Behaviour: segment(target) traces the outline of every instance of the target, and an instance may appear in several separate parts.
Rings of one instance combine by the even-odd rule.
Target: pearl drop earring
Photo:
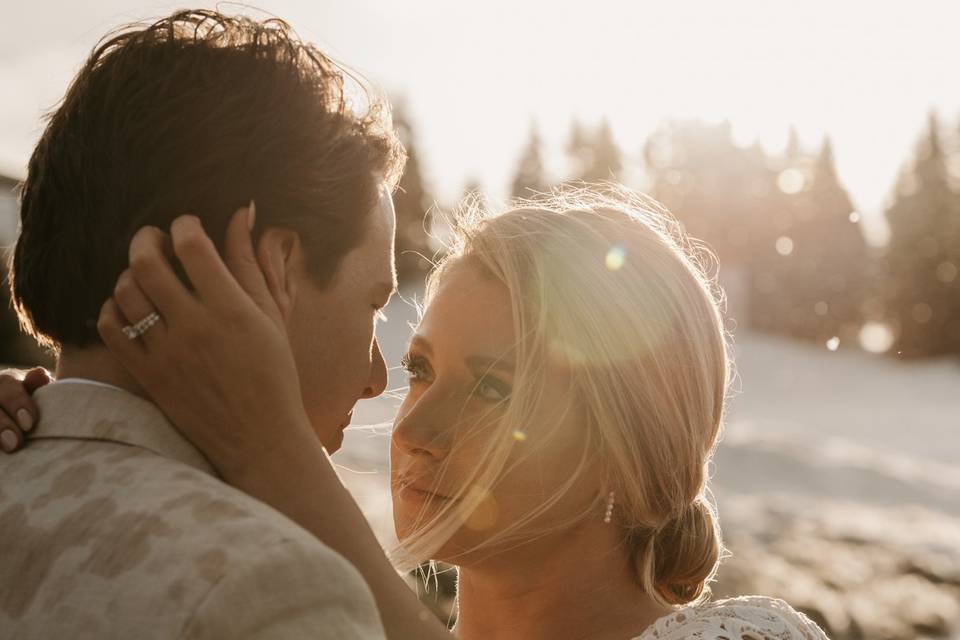
[[[607,498],[607,502],[606,509],[604,517],[603,522],[609,524],[611,521],[615,498],[615,491],[610,491]]]

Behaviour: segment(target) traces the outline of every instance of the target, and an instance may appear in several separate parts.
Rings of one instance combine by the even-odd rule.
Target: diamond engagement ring
[[[122,331],[129,339],[133,340],[144,334],[161,319],[158,313],[153,312],[138,322],[132,325],[123,326]]]

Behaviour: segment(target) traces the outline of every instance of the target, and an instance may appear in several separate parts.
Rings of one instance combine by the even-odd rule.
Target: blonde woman
[[[619,189],[571,191],[494,214],[467,207],[455,216],[453,249],[430,276],[422,315],[403,361],[411,384],[395,421],[390,452],[394,519],[400,544],[389,564],[333,471],[325,452],[290,399],[291,357],[278,351],[284,316],[259,272],[252,243],[240,215],[230,226],[234,258],[228,271],[199,227],[180,224],[173,233],[190,234],[193,254],[184,261],[189,278],[219,283],[220,295],[204,300],[170,279],[163,301],[143,300],[166,320],[166,332],[146,345],[129,341],[119,330],[133,320],[108,301],[99,327],[105,342],[188,439],[203,451],[229,483],[280,510],[352,561],[369,582],[390,637],[439,637],[437,626],[412,599],[396,572],[433,558],[459,566],[456,636],[468,640],[499,638],[678,639],[682,638],[775,639],[826,638],[816,625],[781,601],[757,596],[714,602],[707,597],[724,548],[707,486],[707,469],[720,432],[731,365],[715,286],[700,252],[655,202]]]

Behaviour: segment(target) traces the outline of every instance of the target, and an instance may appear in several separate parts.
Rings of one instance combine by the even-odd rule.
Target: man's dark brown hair
[[[258,227],[278,226],[297,230],[318,285],[328,284],[344,255],[362,241],[367,215],[376,202],[379,179],[393,185],[402,169],[405,155],[391,127],[387,103],[372,96],[359,81],[312,46],[298,40],[285,22],[275,19],[260,21],[201,10],[179,12],[150,25],[133,25],[109,36],[97,46],[55,111],[33,153],[21,192],[21,233],[12,259],[10,279],[14,304],[24,327],[47,346],[86,345],[99,341],[95,322],[121,271],[126,268],[128,244],[137,229],[149,224],[165,229],[178,214],[195,213],[215,240],[221,240],[230,214],[255,199]]]

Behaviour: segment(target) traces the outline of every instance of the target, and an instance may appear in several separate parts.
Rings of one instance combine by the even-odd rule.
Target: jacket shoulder
[[[270,615],[271,600],[303,603],[303,590],[317,592],[318,601],[331,601],[330,585],[339,585],[343,594],[361,610],[373,610],[372,597],[358,572],[344,558],[272,508],[240,492],[207,473],[136,447],[110,443],[39,440],[23,451],[0,461],[4,480],[0,506],[0,583],[17,586],[0,598],[0,627],[18,631],[17,637],[173,637],[188,625],[195,611],[207,612],[197,620],[208,620],[236,603],[246,601],[247,616]]]

